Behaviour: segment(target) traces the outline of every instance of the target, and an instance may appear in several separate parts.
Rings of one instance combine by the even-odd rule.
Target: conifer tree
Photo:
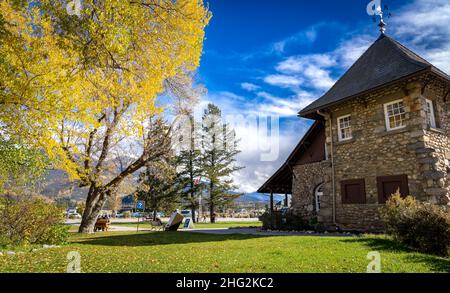
[[[215,221],[215,211],[219,208],[226,206],[236,198],[240,196],[240,194],[233,192],[236,188],[233,184],[232,174],[237,171],[243,168],[235,165],[236,157],[240,152],[237,148],[237,143],[234,130],[230,128],[228,124],[222,122],[221,111],[215,104],[209,104],[204,112],[202,123],[202,168],[208,181],[208,191],[209,195],[207,199],[209,206],[210,219],[213,224]]]
[[[179,187],[176,183],[176,176],[175,165],[172,158],[170,161],[161,161],[149,163],[147,165],[144,172],[140,173],[139,180],[139,186],[137,192],[137,198],[140,200],[144,200],[146,208],[152,211],[152,216],[153,220],[156,220],[158,211],[167,212],[169,213],[175,209],[176,209],[180,202],[180,196]]]
[[[185,206],[191,210],[193,222],[196,222],[196,212],[199,206],[199,197],[204,187],[201,181],[201,179],[204,174],[202,167],[202,158],[198,143],[200,139],[198,133],[195,121],[193,115],[191,114],[184,116],[187,120],[184,128],[186,144],[186,148],[181,150],[177,156],[177,166],[178,172],[177,176],[179,185],[181,189],[182,197],[188,205]]]

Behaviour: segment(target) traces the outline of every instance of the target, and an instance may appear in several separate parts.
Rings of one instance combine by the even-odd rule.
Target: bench
[[[164,230],[164,224],[160,221],[162,220],[158,220],[154,221],[153,220],[149,222],[150,224],[150,229],[153,231],[160,231]]]
[[[98,219],[95,224],[94,232],[99,231],[108,231],[110,224],[110,220],[108,219]]]

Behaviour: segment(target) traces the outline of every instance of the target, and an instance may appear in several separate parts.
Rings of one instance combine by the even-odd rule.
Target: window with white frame
[[[431,100],[427,99],[425,99],[426,103],[426,107],[425,109],[427,122],[428,126],[432,128],[436,128],[436,122],[434,108],[433,103]]]
[[[405,107],[404,102],[403,100],[398,100],[391,102],[384,105],[386,123],[386,127],[388,131],[404,128],[406,125],[406,111]]]
[[[344,115],[346,116],[342,116],[337,119],[338,129],[338,137],[339,141],[343,141],[347,140],[352,139],[351,120],[351,115]]]

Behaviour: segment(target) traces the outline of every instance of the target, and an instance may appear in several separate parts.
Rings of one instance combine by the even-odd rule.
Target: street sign
[[[144,211],[145,209],[145,202],[143,201],[137,201],[136,204],[136,210],[140,210]]]
[[[192,219],[190,218],[186,218],[184,224],[183,228],[186,229],[191,229],[195,226],[193,226]]]
[[[137,201],[135,207],[136,211],[141,210],[143,213],[145,210],[145,202],[143,201]],[[137,232],[139,232],[139,222],[141,215],[138,216],[137,227]]]

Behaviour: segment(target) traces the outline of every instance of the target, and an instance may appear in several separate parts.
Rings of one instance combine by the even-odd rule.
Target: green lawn
[[[43,250],[10,256],[0,256],[0,272],[65,272],[67,265],[67,252],[78,251],[82,257],[81,262],[82,272],[353,272],[358,273],[365,272],[368,262],[366,256],[369,251],[381,252],[383,272],[450,272],[450,260],[433,256],[416,253],[398,245],[388,238],[381,236],[351,237],[320,237],[278,236],[274,237],[247,235],[211,235],[183,232],[109,232],[90,235],[72,234],[71,243],[62,247]]]

